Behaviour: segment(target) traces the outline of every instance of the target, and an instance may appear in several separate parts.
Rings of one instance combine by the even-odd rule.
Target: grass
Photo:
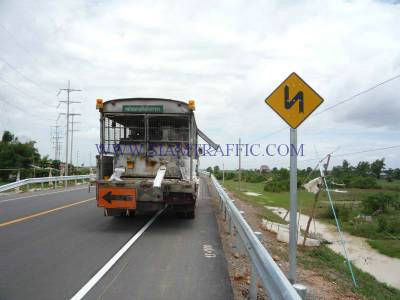
[[[374,277],[367,273],[362,271],[353,265],[353,269],[358,286],[358,288],[354,287],[348,267],[341,255],[337,254],[325,246],[322,246],[318,248],[302,248],[301,253],[298,257],[298,262],[306,268],[316,270],[324,277],[328,280],[336,282],[341,288],[353,291],[354,293],[362,295],[370,299],[400,299],[400,290],[390,287],[383,283],[378,282]]]
[[[388,256],[398,258],[400,258],[400,240],[368,240],[369,245],[373,248],[377,250],[381,253]]]
[[[378,222],[375,216],[372,222],[353,222],[352,219],[361,213],[359,206],[362,199],[367,196],[379,192],[386,192],[395,193],[392,188],[400,185],[400,181],[389,182],[382,180],[381,181],[391,186],[391,188],[386,190],[387,186],[381,185],[382,189],[371,190],[359,189],[346,189],[348,193],[334,193],[333,195],[335,204],[341,225],[344,230],[354,235],[363,237],[374,240],[374,248],[383,254],[393,257],[399,257],[400,253],[396,240],[387,240],[387,234],[378,230]],[[273,222],[282,223],[282,219],[263,206],[274,206],[281,207],[289,209],[289,192],[283,192],[277,193],[264,191],[264,187],[265,183],[257,183],[241,182],[242,189],[239,192],[238,182],[231,180],[225,180],[224,186],[241,199],[260,208],[260,214],[265,218]],[[316,215],[321,221],[333,224],[335,224],[330,212],[331,211],[326,193],[321,193],[316,211]],[[298,192],[298,202],[299,210],[305,214],[310,214],[314,199],[314,195],[304,190],[300,189]],[[250,196],[245,194],[246,191],[258,193],[261,196]],[[394,216],[384,215],[389,220],[399,215]]]
[[[351,276],[342,256],[334,252],[326,246],[322,246],[318,248],[299,248],[298,263],[307,269],[312,269],[328,280],[336,282],[342,290],[350,290],[355,293],[370,299],[400,299],[400,290],[395,289],[377,281],[374,277],[353,266],[359,288],[353,287]],[[275,193],[267,192],[263,191],[264,183],[254,183],[242,182],[242,192],[238,188],[238,183],[232,180],[226,180],[224,186],[236,196],[242,200],[260,208],[260,215],[267,218],[272,221],[280,223],[285,223],[281,218],[264,207],[265,205],[289,208],[289,192]],[[301,189],[298,193],[299,200],[302,204],[305,211],[310,208],[313,202],[313,195]],[[359,193],[353,190],[350,196],[347,193],[345,197],[340,193],[340,201],[346,202],[350,198],[359,194],[368,194],[372,191],[362,191]],[[262,194],[259,196],[250,196],[245,194],[246,191]],[[287,258],[287,254],[280,253],[281,256]],[[321,195],[322,201],[328,200]],[[380,239],[377,247],[382,246]]]
[[[378,185],[383,189],[395,191],[400,191],[400,180],[393,180],[392,182],[386,181],[388,180],[379,179],[378,181]]]

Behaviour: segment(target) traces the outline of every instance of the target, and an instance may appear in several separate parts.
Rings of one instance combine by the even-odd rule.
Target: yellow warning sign
[[[301,78],[295,73],[293,73],[285,80],[266,98],[265,102],[292,128],[296,128],[323,102],[323,98],[316,92]]]

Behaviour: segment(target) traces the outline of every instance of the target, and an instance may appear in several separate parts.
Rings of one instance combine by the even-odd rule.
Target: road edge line
[[[114,265],[136,241],[148,228],[156,219],[166,208],[165,206],[164,208],[158,211],[139,231],[119,250],[100,270],[80,289],[74,296],[69,299],[71,300],[79,300],[83,298],[100,280]]]

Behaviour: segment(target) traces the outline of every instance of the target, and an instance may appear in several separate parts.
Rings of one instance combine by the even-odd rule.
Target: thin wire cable
[[[318,166],[320,166],[320,170],[321,176],[323,180],[331,207],[335,220],[336,224],[339,234],[341,243],[345,256],[352,279],[354,285],[357,289],[358,286],[352,266],[351,262],[349,259],[346,247],[345,242],[344,236],[341,230],[338,218],[337,217],[335,209],[332,198],[330,192],[330,190],[323,172],[321,165]]]
[[[313,115],[314,116],[320,115],[321,114],[327,111],[345,103],[349,102],[355,98],[367,93],[383,85],[399,78],[400,78],[400,74],[397,75],[379,83],[371,87],[356,94],[337,103],[321,111],[320,111]]]
[[[0,98],[0,102],[2,102],[6,103],[10,106],[24,113],[28,116],[34,116],[36,117],[35,121],[54,121],[54,120],[49,119],[45,119],[44,120],[43,115],[39,115],[30,111],[24,109],[18,106],[7,100]]]
[[[40,88],[44,92],[53,95],[51,92],[46,90],[40,85],[28,77],[26,76],[22,73],[14,66],[4,59],[5,58],[0,57],[0,60],[4,62],[7,66],[17,73],[23,78],[33,84]]]
[[[394,145],[392,146],[384,147],[371,149],[359,151],[353,152],[344,153],[340,154],[340,153],[335,155],[333,154],[332,153],[331,157],[340,157],[352,155],[356,154],[360,154],[364,153],[373,152],[384,150],[400,148],[400,145]],[[314,159],[300,160],[300,162],[304,162],[311,161],[319,160],[319,158],[312,158]]]
[[[52,108],[57,108],[57,106],[55,104],[54,106],[43,102],[38,98],[34,97],[28,93],[24,90],[20,88],[13,84],[1,77],[0,76],[0,80],[7,84],[8,85],[12,87],[19,92],[24,95],[39,102],[42,105]]]

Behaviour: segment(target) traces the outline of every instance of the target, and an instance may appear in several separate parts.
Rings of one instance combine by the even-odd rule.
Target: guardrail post
[[[234,228],[235,234],[236,235],[235,244],[234,246],[236,250],[239,254],[243,254],[244,252],[242,245],[241,239],[239,234],[237,230],[235,229],[237,228]]]
[[[235,232],[236,230],[236,236],[235,247],[237,250],[239,254],[245,254],[244,247],[245,249],[245,247],[241,240],[239,233],[238,233],[236,229]],[[244,215],[244,211],[239,211],[242,216]]]
[[[257,272],[254,264],[252,262],[251,269],[251,274],[249,291],[249,295],[251,300],[257,300],[257,296],[258,286],[257,288],[258,279]],[[262,243],[262,233],[258,231],[255,231],[254,233],[260,242]]]
[[[299,284],[293,284],[293,286],[301,298],[301,299],[305,300],[307,296],[307,287],[305,285]]]
[[[257,285],[258,279],[257,272],[253,263],[251,266],[251,274],[249,290],[249,296],[250,300],[257,300]]]
[[[225,204],[224,206],[224,221],[226,221],[227,217],[227,209]]]
[[[45,183],[41,182],[41,187],[42,191],[44,188],[44,184]]]
[[[77,185],[77,179],[75,179],[75,185]]]
[[[16,181],[20,181],[20,170],[18,170],[17,175]],[[14,190],[16,190],[16,192],[20,192],[20,188],[18,187]]]
[[[254,233],[258,239],[262,244],[263,241],[263,237],[261,232],[257,231],[254,232]]]
[[[230,216],[229,219],[228,230],[230,235],[234,234],[233,233],[233,225],[232,216]]]

